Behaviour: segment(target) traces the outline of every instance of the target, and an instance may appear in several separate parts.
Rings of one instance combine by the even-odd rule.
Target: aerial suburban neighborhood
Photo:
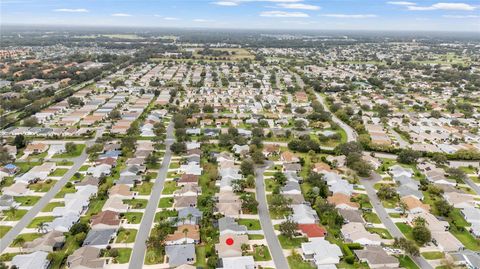
[[[480,44],[478,35],[431,35],[344,33],[237,32],[153,29],[34,29],[14,27],[2,31],[0,62],[0,268],[34,269],[116,269],[159,268],[278,269],[385,268],[429,269],[480,268]]]

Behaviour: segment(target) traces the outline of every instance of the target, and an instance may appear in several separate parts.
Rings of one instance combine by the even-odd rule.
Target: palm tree
[[[190,225],[192,221],[193,220],[191,220],[193,216],[193,214],[192,213],[188,213],[187,216],[187,218],[189,219]]]
[[[14,217],[16,216],[17,208],[13,206],[10,206],[8,210],[8,214],[9,212],[11,216]]]
[[[187,243],[187,237],[189,230],[188,228],[185,228],[181,231],[184,233],[185,237],[185,243]]]
[[[22,249],[25,243],[25,239],[22,237],[16,237],[13,242],[13,244],[18,246],[20,250],[21,252],[22,250]]]
[[[45,222],[40,222],[37,224],[37,228],[38,232],[42,233],[46,233],[46,229],[47,225]]]

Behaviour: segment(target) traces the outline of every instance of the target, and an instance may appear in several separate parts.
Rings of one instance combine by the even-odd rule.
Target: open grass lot
[[[40,223],[44,223],[54,221],[52,220],[56,217],[50,216],[41,216],[33,219],[27,227],[28,228],[37,228]]]
[[[4,220],[7,221],[17,221],[21,219],[27,212],[27,210],[22,210],[16,209],[16,210],[9,211],[11,210],[6,210],[2,211],[2,213],[5,218]]]
[[[65,205],[64,202],[51,202],[47,204],[42,210],[42,212],[52,212],[54,208],[59,207],[61,207]]]
[[[128,213],[124,213],[123,218],[127,219],[127,222],[131,224],[138,224],[140,223],[143,216],[143,214],[139,212],[126,212]]]
[[[134,191],[138,192],[141,195],[149,195],[151,192],[152,186],[153,188],[153,183],[151,182],[142,182],[142,184],[139,184],[134,187],[133,190]]]
[[[137,230],[133,229],[121,229],[119,232],[115,241],[117,243],[132,243],[136,240],[135,239],[137,233]]]
[[[443,259],[445,256],[446,255],[442,252],[424,252],[420,254],[426,259],[429,260]]]
[[[36,196],[24,196],[18,197],[18,196],[14,198],[15,201],[21,204],[21,206],[32,206],[36,204],[40,199],[42,197]]]
[[[68,158],[72,158],[80,156],[84,149],[85,149],[86,145],[84,144],[75,144],[75,150],[72,152],[67,153],[67,152],[59,154],[56,154],[52,157],[55,158],[59,159]]]
[[[48,179],[43,182],[39,182],[32,184],[29,185],[28,188],[36,192],[48,192],[52,186],[54,186],[57,181],[49,179]]]
[[[57,169],[53,171],[53,172],[49,174],[49,176],[56,177],[60,177],[64,175],[64,174],[68,172],[68,169],[64,168],[57,168]]]
[[[169,208],[173,206],[174,199],[171,197],[165,197],[160,199],[158,207],[161,208]]]
[[[272,259],[267,246],[263,245],[256,245],[258,246],[253,246],[254,250],[253,251],[253,256],[255,261],[268,261]]]
[[[409,256],[401,255],[397,257],[399,261],[401,267],[409,269],[420,269],[417,265]]]
[[[129,200],[123,200],[124,204],[126,204],[130,205],[131,208],[136,209],[142,209],[146,208],[146,206],[148,202],[148,200],[144,199],[131,199]]]
[[[281,245],[283,249],[292,249],[301,247],[301,243],[308,242],[308,239],[305,237],[300,237],[289,239],[286,237],[282,235],[279,235],[278,238]]]
[[[0,226],[0,238],[4,238],[2,237],[13,227],[9,226],[2,226],[4,225]]]
[[[21,234],[17,236],[17,238],[21,238],[25,241],[23,242],[30,242],[42,236],[42,234],[38,233],[24,233],[26,234]],[[9,246],[14,247],[20,247],[20,246],[15,239],[12,244]]]
[[[246,226],[248,230],[261,230],[261,225],[259,220],[253,219],[239,219],[238,222],[239,225],[244,225]]]

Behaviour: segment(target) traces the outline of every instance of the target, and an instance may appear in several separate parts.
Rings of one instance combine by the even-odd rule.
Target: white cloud
[[[335,18],[344,18],[349,19],[347,18],[357,19],[374,18],[378,16],[374,14],[323,14],[320,16]]]
[[[309,15],[305,13],[299,12],[294,12],[276,11],[263,11],[265,12],[261,12],[260,15],[262,17],[283,17],[281,18],[289,17],[304,18],[309,17]]]
[[[386,3],[389,4],[394,5],[409,6],[413,6],[417,4],[413,2],[401,1],[390,1]]]
[[[463,19],[476,18],[480,18],[480,15],[444,15],[442,16],[446,18]]]
[[[433,10],[456,10],[467,11],[471,11],[476,9],[476,7],[465,3],[437,3],[430,6],[407,6],[408,10],[416,11]]]
[[[131,14],[121,13],[115,13],[110,16],[119,17],[129,17],[133,16]]]
[[[162,19],[171,21],[180,20],[178,18],[172,17],[165,17]]]
[[[88,12],[88,10],[83,8],[73,9],[65,8],[61,8],[59,9],[54,9],[55,12],[61,12],[78,13],[84,13]]]
[[[195,19],[192,21],[199,23],[213,22],[211,21],[213,20],[204,19]]]
[[[238,2],[228,1],[219,1],[211,3],[217,5],[222,6],[238,6]]]
[[[298,3],[281,3],[277,5],[282,8],[293,9],[311,10],[319,10],[321,7],[313,5]]]

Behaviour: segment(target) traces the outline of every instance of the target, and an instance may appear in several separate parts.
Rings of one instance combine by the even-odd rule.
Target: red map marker
[[[231,238],[227,238],[226,240],[226,244],[229,245],[233,245],[234,244],[234,240]]]

